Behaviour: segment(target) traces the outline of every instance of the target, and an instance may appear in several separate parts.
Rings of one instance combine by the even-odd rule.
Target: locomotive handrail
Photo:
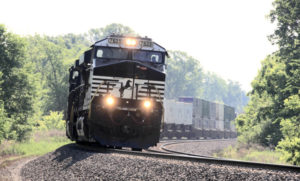
[[[69,95],[75,92],[80,88],[85,86],[86,85],[82,84],[76,87],[72,90],[69,92]]]
[[[163,131],[164,125],[164,108],[162,99],[161,99],[159,90],[157,89],[155,85],[152,86],[156,89],[158,96],[159,99],[162,107],[162,121],[161,126],[162,124],[161,128]]]
[[[94,98],[97,94],[101,86],[105,84],[106,82],[105,81],[103,82],[102,83],[98,85],[97,89],[90,101],[89,104],[89,110],[88,115],[88,119],[90,119],[91,111],[91,104]]]

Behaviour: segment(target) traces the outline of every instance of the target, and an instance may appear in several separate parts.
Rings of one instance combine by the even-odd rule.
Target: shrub
[[[285,140],[280,141],[276,149],[281,152],[283,156],[281,158],[294,165],[300,165],[300,138],[296,137],[294,137],[290,139],[289,138],[283,139]]]
[[[48,115],[43,116],[42,118],[43,119],[38,121],[38,130],[51,130],[55,129],[62,130],[65,128],[65,121],[63,119],[63,114],[62,112],[50,111],[50,114]]]

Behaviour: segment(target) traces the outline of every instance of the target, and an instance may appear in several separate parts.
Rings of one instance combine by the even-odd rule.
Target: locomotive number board
[[[153,42],[148,40],[135,39],[131,38],[130,38],[131,40],[136,41],[135,47],[153,47]],[[110,37],[112,38],[108,38],[108,43],[111,44],[121,45],[128,46],[126,43],[126,42],[128,39],[129,38],[124,38]]]
[[[141,40],[139,43],[141,47],[153,47],[153,45],[152,41]]]

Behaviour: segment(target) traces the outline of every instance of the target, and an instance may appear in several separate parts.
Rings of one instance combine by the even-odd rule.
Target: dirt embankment
[[[22,180],[21,173],[21,169],[22,169],[24,165],[38,157],[29,157],[17,158],[13,160],[10,160],[9,157],[7,158],[2,158],[2,161],[0,158],[0,181],[20,181]]]

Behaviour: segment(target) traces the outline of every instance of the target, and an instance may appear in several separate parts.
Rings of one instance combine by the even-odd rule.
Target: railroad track
[[[158,150],[151,149],[147,149],[144,151],[157,153],[172,154],[181,155],[192,156],[204,158],[216,158],[214,157],[205,155],[193,154],[188,153],[184,152],[175,151],[167,148],[167,146],[179,144],[188,143],[200,142],[217,141],[227,141],[222,139],[221,139],[219,140],[214,139],[210,140],[166,140],[159,143],[164,143],[158,147],[160,149]]]
[[[165,148],[168,145],[175,144],[179,144],[179,142],[173,142],[171,143],[166,143],[161,146],[162,147],[164,151],[152,150],[145,150],[144,152],[132,151],[124,149],[115,149],[91,146],[87,146],[79,145],[74,144],[74,148],[79,149],[83,149],[87,151],[97,152],[104,153],[114,153],[131,155],[140,156],[150,157],[154,158],[165,159],[180,160],[185,161],[198,162],[212,164],[216,164],[232,166],[241,167],[261,169],[275,170],[282,171],[289,171],[293,172],[300,173],[300,167],[298,166],[286,165],[274,164],[254,162],[235,160],[221,158],[217,158],[208,156],[201,155],[197,155],[171,151]]]

